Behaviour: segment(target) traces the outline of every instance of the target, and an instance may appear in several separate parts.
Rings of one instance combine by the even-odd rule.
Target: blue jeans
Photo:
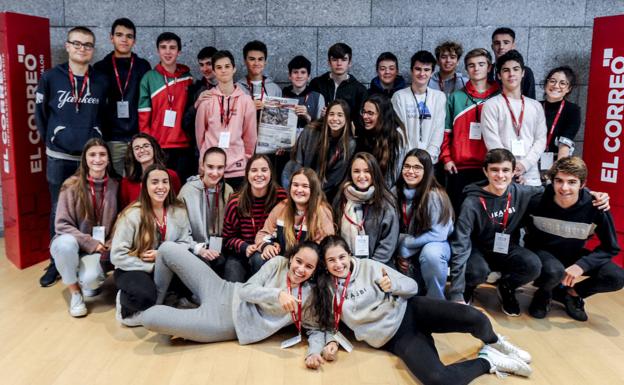
[[[441,299],[445,299],[444,292],[448,271],[448,262],[450,259],[451,252],[449,243],[445,241],[443,242],[431,242],[426,244],[421,248],[411,257],[412,265],[414,268],[415,272],[410,272],[410,276],[416,276],[417,281],[426,288],[426,296],[432,298]]]

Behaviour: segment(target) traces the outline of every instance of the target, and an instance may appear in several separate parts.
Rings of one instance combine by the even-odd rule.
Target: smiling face
[[[262,158],[260,158],[253,161],[250,166],[248,176],[247,175],[248,181],[254,190],[262,191],[267,188],[270,182],[271,178],[271,170],[266,160]]]
[[[491,47],[494,52],[496,60],[497,59],[504,54],[513,49],[515,49],[515,43],[514,39],[511,35],[507,34],[498,34],[493,36],[492,41],[492,45]]]
[[[198,60],[199,68],[200,71],[203,77],[208,80],[212,80],[215,76],[213,72],[212,63],[212,59],[210,58],[206,58]]]
[[[147,192],[154,206],[154,203],[158,203],[162,204],[167,198],[170,189],[169,176],[167,172],[162,170],[153,170],[149,175],[147,179]]]
[[[297,206],[306,206],[310,198],[311,191],[310,187],[310,183],[307,177],[303,174],[296,174],[292,179],[290,191],[290,196]]]
[[[217,59],[213,66],[213,70],[216,78],[218,82],[223,83],[227,83],[232,82],[236,69],[229,58],[225,57]]]
[[[579,178],[573,175],[561,172],[558,172],[553,179],[553,185],[555,193],[555,202],[562,207],[566,208],[571,206],[577,202],[579,198],[579,192],[584,187]]]
[[[346,278],[351,268],[351,261],[350,256],[347,252],[342,246],[337,245],[328,248],[325,253],[324,257],[325,263],[327,267],[328,272],[333,276],[337,278]]]
[[[301,68],[297,69],[294,69],[290,72],[288,77],[292,84],[295,88],[300,89],[304,88],[307,84],[309,78],[309,74],[306,68]]]
[[[377,73],[379,78],[383,85],[388,86],[392,86],[394,83],[398,75],[398,68],[397,63],[392,60],[381,60],[377,68]]]
[[[223,179],[225,168],[225,156],[220,153],[214,152],[205,156],[203,166],[203,170],[204,174],[202,179],[205,186],[209,187],[213,187]]]
[[[158,45],[158,53],[160,60],[161,64],[165,66],[175,66],[180,53],[180,48],[175,40],[163,40]]]
[[[441,72],[446,74],[450,74],[455,73],[458,63],[458,56],[455,52],[447,51],[443,51],[438,59],[439,64]]]
[[[145,138],[136,138],[132,143],[132,148],[133,154],[138,163],[145,167],[152,164],[154,160],[154,150],[149,140]]]
[[[505,162],[488,164],[487,169],[483,169],[488,180],[490,186],[495,190],[499,192],[504,192],[509,185],[512,181],[513,173],[513,167],[512,162],[508,161],[503,161]]]
[[[109,163],[108,153],[106,148],[102,146],[97,145],[89,148],[86,153],[85,159],[89,170],[89,174],[94,177],[99,176],[106,172],[106,169]]]
[[[119,25],[115,27],[114,33],[111,36],[111,41],[114,47],[115,52],[120,55],[129,55],[132,49],[135,44],[135,35],[133,30],[123,26]]]
[[[79,31],[75,31],[68,35],[68,41],[80,43],[84,45],[80,48],[75,48],[71,43],[65,43],[65,47],[71,62],[79,64],[88,64],[92,60],[94,52],[94,36]],[[87,44],[90,48],[86,48],[88,47],[83,44]]]
[[[377,107],[374,103],[367,101],[364,105],[361,112],[365,130],[372,130],[376,127],[379,116],[379,111]]]
[[[433,73],[433,65],[430,63],[423,63],[416,61],[413,66],[411,76],[412,74],[412,81],[416,86],[423,87],[427,86],[431,77]]]
[[[290,258],[290,265],[288,274],[292,284],[299,285],[311,278],[315,271],[317,266],[319,257],[315,250],[308,247],[301,247],[297,253]]]
[[[245,64],[247,68],[249,76],[253,78],[254,77],[258,77],[262,75],[266,64],[266,58],[264,53],[261,51],[250,50],[245,58]]]
[[[567,77],[563,72],[555,72],[548,78],[545,87],[545,92],[549,101],[554,102],[562,100],[571,90],[569,79]]]
[[[327,123],[333,135],[332,136],[339,135],[342,131],[345,125],[346,121],[346,117],[343,108],[339,105],[333,105],[327,113]]]
[[[405,160],[402,169],[402,176],[408,188],[416,188],[423,179],[424,172],[424,168],[422,164],[416,156],[408,156]]]
[[[372,175],[368,165],[366,161],[360,158],[358,158],[353,161],[351,168],[351,178],[356,188],[362,191],[367,190],[372,184]]]

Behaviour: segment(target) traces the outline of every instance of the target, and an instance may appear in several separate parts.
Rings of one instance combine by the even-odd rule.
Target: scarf
[[[343,194],[346,199],[342,212],[343,212],[343,216],[340,220],[340,233],[351,249],[354,254],[355,252],[355,240],[358,235],[365,235],[364,224],[365,212],[362,205],[368,204],[373,197],[375,192],[374,186],[370,186],[367,191],[358,191],[350,182],[345,185]]]

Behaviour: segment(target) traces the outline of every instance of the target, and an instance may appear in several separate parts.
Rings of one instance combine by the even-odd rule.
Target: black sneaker
[[[499,298],[501,302],[503,312],[509,316],[520,316],[520,306],[517,299],[515,295],[515,289],[510,288],[504,281],[499,281],[498,288],[498,292]]]
[[[582,321],[583,322],[588,320],[588,316],[584,308],[584,300],[579,296],[574,296],[567,294],[564,302],[566,313],[572,318],[578,321]]]
[[[465,289],[463,296],[464,300],[466,304],[471,305],[473,300],[474,294],[476,287],[472,286],[466,286]]]
[[[41,277],[39,281],[40,285],[43,287],[48,287],[54,285],[56,282],[60,277],[53,260],[51,260],[51,261],[47,268],[45,272]]]
[[[534,318],[541,319],[545,318],[551,307],[551,294],[539,289],[538,289],[535,293],[531,303],[528,310],[530,315]]]

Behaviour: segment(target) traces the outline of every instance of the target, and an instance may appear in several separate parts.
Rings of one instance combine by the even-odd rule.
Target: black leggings
[[[482,358],[478,358],[456,363],[446,366],[442,364],[431,333],[449,333],[454,332],[469,333],[486,344],[496,342],[498,339],[488,318],[481,312],[470,306],[426,297],[415,296],[409,300],[404,318],[396,334],[383,348],[393,353],[402,359],[410,370],[424,385],[437,384],[451,384],[456,385],[467,384],[477,377],[489,372],[490,368],[489,362]]]
[[[120,299],[121,307],[121,314],[123,318],[130,317],[138,312],[143,311],[156,304],[157,295],[156,286],[153,280],[153,274],[142,271],[127,271],[120,269],[115,269],[114,273],[114,277],[117,288],[121,291]]]

